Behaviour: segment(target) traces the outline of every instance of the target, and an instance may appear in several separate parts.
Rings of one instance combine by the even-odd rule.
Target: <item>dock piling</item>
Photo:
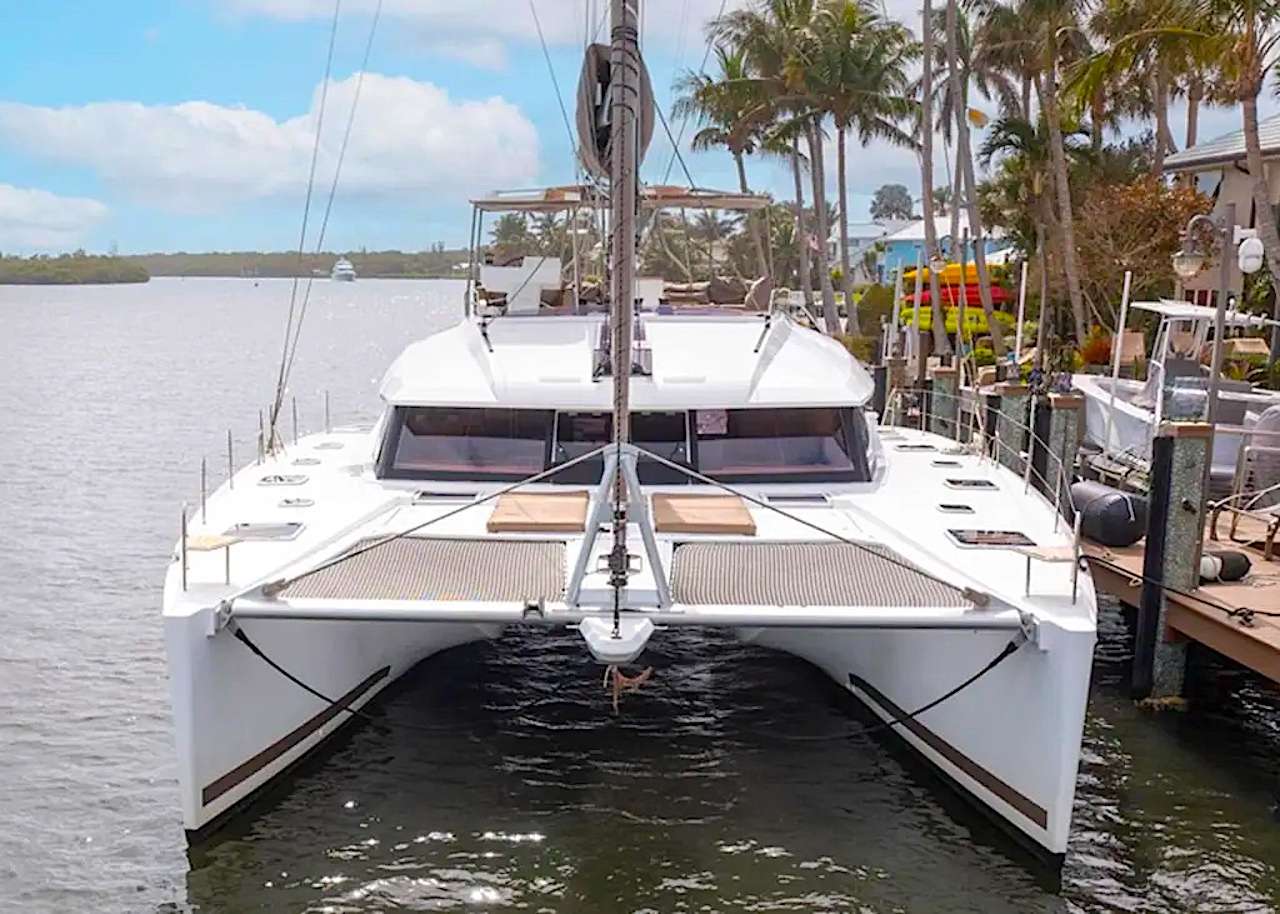
[[[1204,423],[1165,423],[1153,439],[1148,524],[1143,565],[1143,582],[1137,621],[1131,687],[1135,699],[1178,697],[1183,689],[1187,645],[1171,636],[1167,621],[1166,587],[1189,591],[1198,585],[1197,549],[1202,536],[1199,508],[1202,500],[1204,462],[1210,458],[1211,426]]]
[[[994,391],[999,401],[995,432],[998,442],[996,456],[997,461],[1019,475],[1023,472],[1023,452],[1025,444],[1025,429],[1030,391],[1025,384],[1005,382],[995,385]]]
[[[947,438],[956,438],[958,433],[958,377],[957,368],[950,366],[938,366],[930,370],[931,389],[930,404],[929,431]]]
[[[1049,460],[1044,477],[1050,485],[1058,490],[1055,494],[1055,503],[1066,506],[1065,515],[1068,521],[1072,521],[1074,513],[1071,507],[1070,489],[1077,454],[1080,442],[1080,425],[1085,398],[1077,394],[1049,393],[1048,398],[1049,426],[1047,443],[1050,452],[1056,460]],[[1063,471],[1060,475],[1056,467],[1061,467]]]
[[[883,420],[888,400],[889,370],[888,365],[875,365],[872,370],[874,388],[873,386],[872,408],[879,419]]]

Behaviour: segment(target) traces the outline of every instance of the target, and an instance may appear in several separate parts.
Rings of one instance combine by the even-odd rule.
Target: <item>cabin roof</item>
[[[1247,157],[1243,130],[1238,130],[1199,144],[1166,157],[1163,169],[1168,172],[1190,172],[1208,169],[1241,160]],[[1259,122],[1259,136],[1264,159],[1274,159],[1280,156],[1280,115],[1276,115]]]
[[[874,386],[868,373],[838,342],[777,314],[767,326],[763,314],[645,315],[640,321],[644,339],[652,353],[652,376],[633,376],[630,389],[634,410],[667,410],[861,405],[870,399]],[[595,353],[606,318],[602,315],[505,317],[490,321],[481,333],[481,323],[472,318],[409,346],[389,369],[380,388],[383,398],[392,405],[495,407],[608,411],[613,398],[610,379],[593,377]]]

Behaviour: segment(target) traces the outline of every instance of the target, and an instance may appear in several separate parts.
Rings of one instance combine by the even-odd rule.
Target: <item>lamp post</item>
[[[1206,255],[1197,251],[1193,234],[1198,224],[1210,227],[1217,236],[1220,244],[1220,280],[1214,320],[1214,338],[1207,398],[1207,422],[1211,427],[1216,419],[1219,381],[1222,367],[1225,322],[1231,277],[1231,253],[1237,253],[1239,270],[1246,275],[1257,272],[1262,266],[1262,246],[1254,230],[1241,229],[1235,223],[1236,205],[1228,202],[1221,224],[1205,215],[1196,215],[1189,220],[1184,231],[1182,248],[1173,255],[1173,269],[1183,281],[1193,279],[1203,267]]]
[[[1200,525],[1203,530],[1216,437],[1214,425],[1217,413],[1218,390],[1222,364],[1227,303],[1231,278],[1230,254],[1238,252],[1238,266],[1246,275],[1256,272],[1262,266],[1261,245],[1254,230],[1243,230],[1235,225],[1236,207],[1234,203],[1228,203],[1221,224],[1205,215],[1196,215],[1189,220],[1184,232],[1182,248],[1172,257],[1174,270],[1182,280],[1190,280],[1198,274],[1204,265],[1205,254],[1197,252],[1193,233],[1198,225],[1208,225],[1218,236],[1220,244],[1220,281],[1215,311],[1213,344],[1210,375],[1207,393],[1206,422],[1210,428],[1201,490]],[[1194,567],[1198,568],[1203,542],[1198,540]]]

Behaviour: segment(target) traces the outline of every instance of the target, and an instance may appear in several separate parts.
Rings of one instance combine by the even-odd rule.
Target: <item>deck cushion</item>
[[[487,524],[488,531],[492,533],[530,532],[535,533],[558,532],[572,533],[584,531],[588,504],[588,494],[585,490],[561,493],[533,493],[517,492],[505,494],[499,498]]]
[[[744,501],[735,495],[654,494],[653,499],[653,511],[656,530],[661,533],[701,533],[705,534],[756,535],[755,523]]]

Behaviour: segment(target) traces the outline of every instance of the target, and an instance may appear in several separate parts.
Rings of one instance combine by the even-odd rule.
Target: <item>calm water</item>
[[[204,911],[857,912],[1272,911],[1280,904],[1280,692],[1241,671],[1198,657],[1192,711],[1155,717],[1138,713],[1123,695],[1131,639],[1119,611],[1105,612],[1078,794],[1074,840],[1060,883],[1036,870],[890,741],[857,734],[867,715],[807,665],[711,634],[677,633],[664,639],[656,679],[615,718],[576,636],[534,631],[442,654],[407,677],[377,708],[389,726],[360,726],[212,843],[187,851],[178,813],[159,615],[159,584],[183,499],[196,495],[201,454],[221,473],[226,428],[249,455],[259,407],[270,398],[287,304],[287,283],[231,280],[157,280],[144,287],[0,290],[0,911]],[[352,285],[317,284],[292,383],[305,426],[321,423],[321,390],[332,389],[335,422],[372,418],[379,375],[404,342],[452,319],[461,294],[457,283],[363,281]]]

